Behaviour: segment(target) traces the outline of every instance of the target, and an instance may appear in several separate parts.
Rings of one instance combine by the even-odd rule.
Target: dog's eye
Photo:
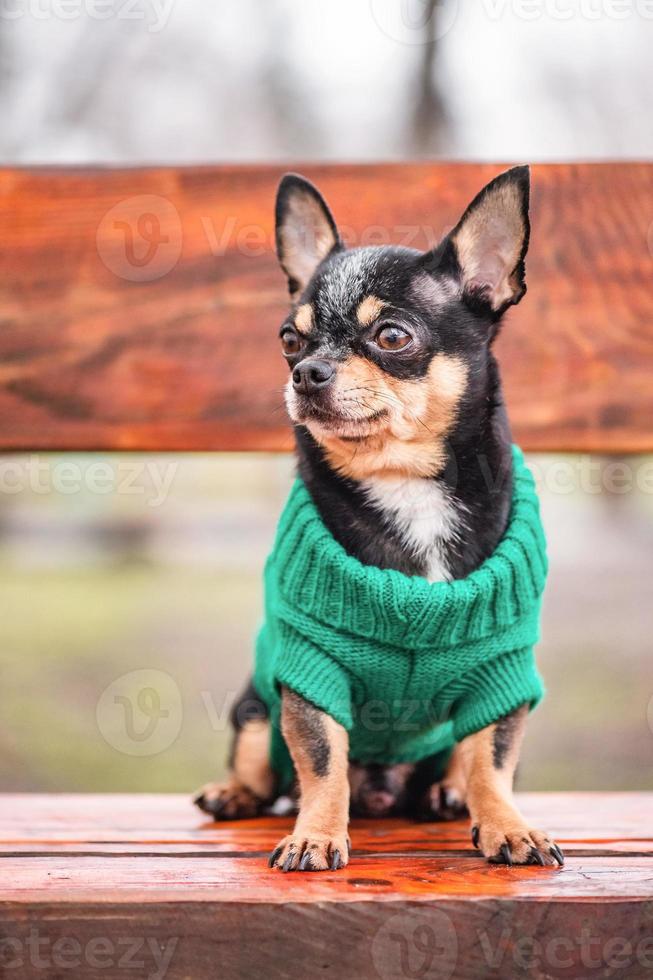
[[[375,337],[375,343],[384,350],[395,351],[406,347],[412,340],[411,335],[401,328],[395,325],[386,325],[379,330]]]
[[[302,342],[300,338],[294,330],[287,328],[281,332],[281,342],[284,355],[288,356],[292,356],[298,353],[302,346]]]

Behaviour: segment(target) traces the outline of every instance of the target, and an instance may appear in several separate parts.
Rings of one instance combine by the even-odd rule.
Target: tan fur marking
[[[444,439],[454,423],[459,403],[466,387],[467,369],[463,360],[438,353],[433,359],[425,378],[413,381],[395,379],[365,358],[354,356],[339,367],[334,387],[334,402],[353,418],[361,419],[359,429],[354,434],[363,436],[354,442],[316,424],[307,423],[311,433],[324,448],[331,465],[340,473],[353,479],[362,480],[374,475],[433,476],[439,472],[445,461]],[[364,417],[382,411],[388,416],[373,423],[365,423]]]
[[[246,722],[238,734],[235,745],[233,769],[235,778],[262,799],[266,800],[272,795],[274,787],[274,777],[269,765],[270,729],[270,722],[258,719]]]
[[[327,714],[320,712],[324,736],[329,744],[329,763],[325,775],[316,775],[310,750],[306,744],[306,733],[292,700],[298,697],[284,690],[282,705],[282,730],[296,769],[300,788],[299,812],[293,833],[280,842],[281,852],[276,862],[280,867],[292,854],[291,869],[296,870],[305,850],[311,851],[312,870],[324,870],[329,866],[334,850],[338,850],[343,866],[348,860],[348,845],[347,830],[349,814],[348,753],[349,742],[346,730]]]
[[[489,278],[493,281],[492,304],[495,310],[511,298],[519,287],[512,274],[519,260],[525,233],[524,219],[521,210],[521,201],[518,188],[511,182],[488,193],[476,209],[471,212],[455,235],[454,240],[459,263],[464,272],[465,284],[477,278],[484,279]]]
[[[513,795],[514,772],[518,761],[528,711],[526,707],[519,710],[511,746],[505,757],[501,769],[494,766],[494,733],[497,726],[491,725],[460,742],[460,755],[467,780],[467,803],[470,813],[472,826],[478,827],[480,847],[486,857],[491,858],[499,854],[501,846],[508,843],[514,863],[528,863],[531,849],[537,847],[546,863],[555,864],[549,850],[552,842],[545,833],[529,827],[514,804]]]
[[[358,306],[356,315],[359,323],[363,326],[370,326],[378,317],[383,309],[385,304],[378,298],[372,295],[368,295]]]
[[[493,764],[494,724],[481,731],[470,736],[461,743],[461,752],[466,770],[468,783],[467,801],[472,824],[478,826],[482,834],[481,847],[487,858],[497,853],[507,834],[515,834],[518,838],[527,835],[527,829],[513,802],[512,787],[515,769],[519,753],[519,745],[513,748],[502,769],[496,769]],[[518,744],[521,737],[514,739]],[[520,827],[525,828],[522,835]]]
[[[312,330],[314,325],[313,316],[313,309],[311,304],[306,303],[299,306],[295,314],[294,323],[297,330],[302,336],[307,336]]]
[[[285,704],[282,716],[282,729],[296,768],[300,785],[300,810],[297,823],[305,831],[309,827],[316,832],[326,833],[348,823],[348,736],[346,730],[328,715],[322,713],[326,737],[330,750],[328,772],[323,776],[315,776],[311,757],[290,711],[285,710]]]
[[[467,775],[469,792],[474,796],[477,803],[482,806],[485,795],[492,796],[498,791],[507,797],[511,796],[514,773],[518,760],[526,717],[525,709],[519,720],[519,726],[516,730],[511,746],[500,769],[495,768],[493,759],[494,753],[494,733],[497,726],[491,725],[463,740],[459,746],[459,757]]]

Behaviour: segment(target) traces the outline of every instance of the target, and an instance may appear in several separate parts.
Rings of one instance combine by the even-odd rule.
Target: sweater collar
[[[513,495],[508,526],[494,553],[467,577],[449,582],[430,583],[424,578],[365,565],[347,553],[326,528],[305,484],[296,479],[280,521],[268,572],[275,573],[279,601],[331,629],[393,645],[414,649],[460,644],[496,634],[530,612],[537,613],[547,571],[546,547],[533,478],[518,447],[513,449]]]

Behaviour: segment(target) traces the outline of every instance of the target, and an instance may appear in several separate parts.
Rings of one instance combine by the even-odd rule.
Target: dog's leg
[[[347,834],[349,803],[348,764],[348,735],[344,728],[325,713],[286,687],[282,693],[282,731],[290,752],[298,777],[300,792],[299,812],[293,833],[281,840],[270,857],[270,867],[279,867],[284,871],[298,870],[303,871],[336,870],[348,864],[349,842]]]
[[[429,786],[421,801],[417,810],[417,818],[423,820],[445,821],[459,819],[467,814],[466,800],[467,796],[467,783],[462,751],[460,745],[456,745],[450,757],[444,777],[439,781]]]
[[[467,780],[467,802],[471,817],[473,842],[491,863],[518,864],[563,864],[563,854],[555,843],[546,833],[529,827],[515,806],[512,795],[513,780],[528,712],[527,707],[523,706],[514,712],[482,730],[464,739],[460,744],[461,756]]]
[[[206,784],[193,799],[197,806],[215,819],[237,819],[257,816],[274,794],[275,780],[269,763],[270,725],[266,708],[251,683],[234,707],[231,718],[235,730],[230,759],[230,771],[225,781]]]

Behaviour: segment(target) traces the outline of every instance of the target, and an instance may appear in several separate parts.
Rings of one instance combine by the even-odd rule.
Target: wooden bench
[[[653,970],[653,794],[598,794],[522,794],[521,805],[535,825],[548,825],[568,855],[565,869],[489,867],[472,847],[466,823],[414,825],[399,821],[354,821],[352,828],[354,859],[344,871],[291,876],[267,869],[266,856],[290,825],[289,819],[269,818],[222,825],[203,821],[186,798],[171,796],[11,796],[4,798],[0,815],[0,934],[15,941],[5,951],[8,964],[21,958],[23,972],[7,970],[6,977],[76,976],[72,968],[55,974],[57,948],[62,962],[78,961],[89,978],[132,976],[119,961],[140,942],[134,957],[145,965],[139,977],[153,974],[161,957],[171,956],[167,980],[245,977],[423,978],[590,977],[650,977]],[[53,973],[34,966],[34,937],[44,940],[38,951]]]
[[[353,823],[353,863],[343,872],[291,877],[267,870],[264,858],[290,821],[277,817],[222,826],[205,822],[185,798],[162,796],[5,796],[0,802],[0,975],[11,977],[387,977],[644,977],[653,974],[653,794],[525,794],[521,804],[535,824],[548,826],[568,855],[565,869],[488,867],[472,849],[466,824],[414,825],[396,821]],[[275,339],[287,298],[272,252],[272,200],[281,167],[242,167],[115,170],[1,170],[0,450],[286,450],[292,445],[280,398],[285,373]],[[537,165],[533,171],[533,237],[528,268],[529,295],[500,337],[500,352],[516,439],[529,451],[653,452],[653,231],[653,166],[642,164]],[[352,243],[393,239],[424,248],[451,226],[464,205],[501,165],[387,165],[302,167],[325,190]]]

